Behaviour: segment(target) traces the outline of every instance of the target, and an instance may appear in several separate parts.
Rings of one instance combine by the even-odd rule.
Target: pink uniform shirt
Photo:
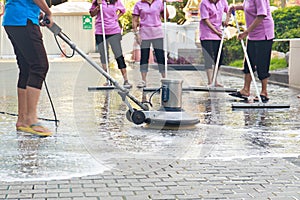
[[[204,21],[204,19],[209,19],[209,20],[214,27],[220,32],[221,32],[222,21],[222,17],[224,12],[227,13],[228,9],[228,4],[226,0],[219,0],[216,4],[212,3],[208,0],[202,0],[202,1],[199,6],[201,20],[200,21],[199,31],[200,35],[200,40],[221,40],[221,38],[208,27]]]
[[[141,39],[144,40],[148,40],[152,39],[163,38],[163,33],[161,19],[161,13],[164,9],[162,0],[153,0],[152,4],[139,0],[135,5],[133,11],[133,15],[139,16],[140,20],[140,28],[139,30]]]
[[[248,28],[253,22],[258,15],[262,15],[266,16],[264,19],[253,31],[249,32],[248,39],[251,40],[269,40],[274,38],[274,22],[271,14],[269,0],[244,0],[243,6],[245,14],[246,24]]]
[[[103,13],[104,23],[105,34],[108,35],[114,34],[121,33],[121,29],[118,22],[118,18],[117,11],[120,11],[121,13],[125,13],[125,8],[121,2],[120,0],[117,0],[115,4],[106,4],[108,3],[104,0],[102,2]],[[103,35],[102,28],[102,23],[100,11],[99,11],[96,17],[95,28],[95,34]],[[90,11],[95,9],[96,5],[93,3],[98,0],[93,0],[93,2],[92,7],[91,5]]]

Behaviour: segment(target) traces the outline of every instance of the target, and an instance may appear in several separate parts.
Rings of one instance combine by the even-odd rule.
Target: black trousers
[[[269,68],[270,67],[271,55],[273,40],[260,40],[258,41],[248,40],[247,47],[247,52],[253,72],[257,71],[257,73],[259,80],[262,80],[266,78],[270,77]],[[245,60],[244,63],[244,67],[243,71],[245,74],[250,73],[247,62]]]
[[[205,64],[204,62],[205,69],[212,69],[212,67],[217,61],[217,57],[221,41],[222,40],[201,40],[201,43],[204,59]],[[219,68],[221,64],[223,59],[223,54],[221,50],[221,57],[220,55],[219,66],[218,66]]]
[[[19,77],[17,87],[19,88],[26,89],[26,85],[34,88],[41,89],[44,80],[45,80],[49,67],[47,56],[43,43],[41,31],[39,26],[34,24],[28,19],[26,26],[4,26],[5,30],[13,46],[16,57],[19,70]]]
[[[152,44],[157,62],[158,64],[159,71],[160,73],[164,73],[165,71],[165,62],[163,44],[163,38],[158,38],[156,39],[146,40],[142,40],[141,45],[141,51],[140,68],[140,72],[148,72],[149,57],[150,49],[151,44]]]

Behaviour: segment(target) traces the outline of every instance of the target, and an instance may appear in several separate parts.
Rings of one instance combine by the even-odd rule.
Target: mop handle
[[[216,79],[219,68],[220,59],[222,50],[223,43],[225,35],[225,27],[221,27],[223,28],[222,32],[222,36],[220,44],[218,51],[217,58],[215,65],[214,72],[213,76],[212,85],[215,86]]]
[[[250,74],[254,84],[256,92],[259,102],[259,103],[263,103],[261,98],[260,95],[255,79],[255,78],[251,65],[250,60],[248,56],[248,55],[243,39],[241,39],[241,42],[243,50],[245,55],[246,61],[248,65],[248,68],[250,72]],[[232,16],[233,15],[235,20],[238,33],[239,34],[240,34],[240,30],[239,26],[235,13],[234,9],[232,12]]]
[[[103,41],[104,51],[105,57],[106,69],[109,73],[108,58],[107,47],[106,40],[105,29],[104,22],[103,9],[102,2],[99,4],[100,8],[100,13],[101,19],[102,31]]]
[[[166,21],[167,21],[166,18],[167,18],[166,15],[167,9],[166,0],[162,1],[164,2],[164,43],[163,41],[164,45],[164,53],[165,63],[164,61],[165,69],[165,78],[167,78],[167,69],[168,71],[167,62],[168,61],[167,54],[167,36]]]

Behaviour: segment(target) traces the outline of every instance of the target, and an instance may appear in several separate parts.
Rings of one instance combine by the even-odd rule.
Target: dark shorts
[[[49,66],[46,52],[44,46],[40,29],[39,25],[34,25],[29,19],[26,26],[6,26],[4,27],[13,46],[16,57],[19,70],[18,88],[26,89],[26,85],[34,88],[41,89],[44,80],[48,71]]]
[[[121,41],[122,37],[121,34],[113,34],[111,35],[105,35],[106,40],[107,58],[108,59],[107,61],[109,64],[109,56],[108,45],[110,45],[113,52],[118,65],[118,68],[121,69],[126,68],[126,65],[122,50],[121,45]],[[104,35],[95,35],[96,39],[96,46],[97,44],[99,49],[100,55],[100,60],[102,64],[106,64],[104,47],[103,36]]]
[[[266,78],[270,77],[269,69],[270,65],[271,55],[273,40],[262,40],[258,41],[248,40],[247,47],[247,52],[253,72],[257,71],[258,76],[259,80],[262,80]],[[250,73],[246,59],[244,62],[244,67],[243,72],[246,74]]]
[[[212,69],[212,67],[217,61],[217,57],[221,41],[222,40],[201,40],[202,52],[203,52],[204,60],[205,64],[204,62],[205,69]],[[219,66],[218,66],[219,68],[221,64],[223,59],[223,52],[221,52],[220,60],[219,61]]]
[[[142,40],[141,45],[141,49],[140,68],[140,72],[148,72],[149,57],[150,49],[151,44],[152,44],[154,51],[156,60],[157,60],[159,72],[162,73],[166,72],[165,71],[165,61],[163,45],[163,38],[159,38],[155,39],[147,40]]]

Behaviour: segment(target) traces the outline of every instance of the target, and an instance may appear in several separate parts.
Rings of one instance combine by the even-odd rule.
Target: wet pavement
[[[237,100],[223,92],[182,92],[183,110],[200,119],[200,123],[193,130],[157,130],[149,129],[143,125],[135,125],[127,120],[125,116],[127,108],[116,91],[88,91],[88,87],[102,85],[105,80],[96,70],[80,58],[68,59],[51,59],[50,70],[46,81],[59,123],[58,128],[53,121],[40,120],[55,133],[52,137],[40,138],[15,131],[15,126],[17,107],[16,90],[17,68],[15,62],[2,61],[0,67],[0,111],[8,114],[0,114],[0,178],[0,199],[150,199],[300,199],[300,121],[299,90],[273,84],[269,85],[270,104],[290,104],[290,109],[260,109],[232,110],[231,105]],[[206,84],[206,77],[204,71],[174,71],[170,70],[167,77],[184,80],[183,86],[202,86]],[[140,79],[139,70],[136,65],[128,65],[128,73],[130,80],[135,86],[129,91],[140,100],[142,99],[142,90],[135,87]],[[53,113],[48,96],[44,88],[40,99],[39,116],[48,119],[54,119]],[[227,87],[240,89],[244,81],[239,77],[221,73],[218,80]],[[148,87],[160,87],[160,78],[158,72],[151,68],[148,77]],[[160,95],[154,94],[152,100],[154,110],[159,109]],[[121,83],[123,82],[119,71],[113,67],[110,73]],[[251,96],[255,96],[253,87]],[[151,93],[147,93],[146,98],[150,97]]]

